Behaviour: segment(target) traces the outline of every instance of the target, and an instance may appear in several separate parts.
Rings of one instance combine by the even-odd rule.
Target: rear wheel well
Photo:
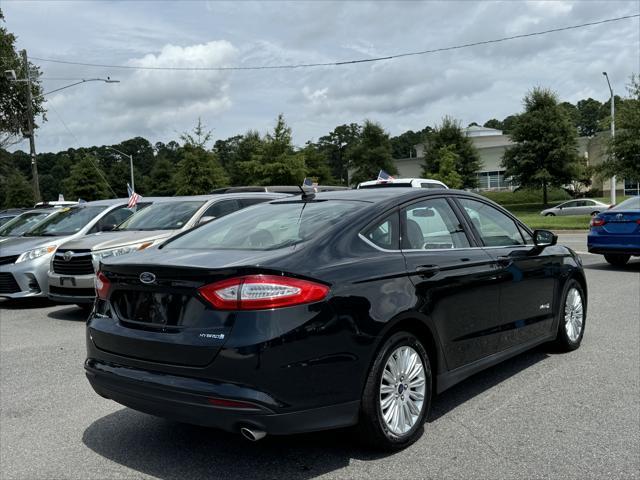
[[[431,365],[432,375],[432,392],[436,393],[436,381],[439,365],[439,357],[436,342],[434,336],[428,327],[420,320],[413,318],[406,318],[395,324],[387,333],[380,344],[382,345],[386,339],[395,333],[401,331],[407,332],[416,336],[423,345],[429,357],[429,361]]]

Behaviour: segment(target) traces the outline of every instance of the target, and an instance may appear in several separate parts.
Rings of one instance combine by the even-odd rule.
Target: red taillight
[[[320,301],[327,297],[329,287],[314,282],[281,276],[269,275],[251,275],[249,276],[237,277],[203,286],[199,290],[201,296],[216,308],[223,310],[249,310],[268,309],[286,307]]]
[[[106,300],[108,295],[109,291],[111,285],[109,279],[100,271],[96,274],[95,283],[95,287],[97,296],[99,299]]]
[[[606,221],[602,218],[595,217],[591,219],[590,224],[591,227],[597,227],[602,226],[606,224]]]

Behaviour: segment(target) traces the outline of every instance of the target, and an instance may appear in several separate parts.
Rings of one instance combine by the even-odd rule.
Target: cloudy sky
[[[140,134],[154,142],[174,140],[200,117],[219,139],[254,129],[265,132],[283,112],[299,145],[330,132],[336,125],[370,119],[380,122],[392,135],[438,123],[444,115],[453,115],[465,124],[503,117],[520,110],[522,97],[531,86],[541,85],[557,91],[561,99],[573,102],[590,96],[604,102],[610,95],[601,72],[607,70],[616,92],[622,93],[631,73],[640,71],[640,20],[634,19],[490,45],[366,64],[287,70],[232,71],[168,71],[86,67],[37,61],[44,73],[46,91],[71,83],[74,79],[111,76],[120,84],[87,83],[47,97],[48,121],[38,132],[38,151],[52,151],[80,146],[112,144]],[[146,67],[233,67],[343,61],[470,43],[640,13],[640,1],[589,1],[337,2],[99,1],[58,1],[0,0],[7,28],[18,36],[18,47],[27,49],[31,57],[101,64]]]

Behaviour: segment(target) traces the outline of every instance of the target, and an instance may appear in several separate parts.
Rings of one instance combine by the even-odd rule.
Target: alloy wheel
[[[571,342],[575,342],[579,339],[583,326],[584,314],[582,298],[580,293],[576,288],[572,288],[567,292],[564,310],[564,315],[565,329],[567,336]]]
[[[420,417],[424,407],[426,380],[424,364],[419,354],[412,347],[404,345],[397,348],[388,358],[381,379],[379,393],[379,401],[383,419],[388,429],[395,435],[403,435],[412,429]]]

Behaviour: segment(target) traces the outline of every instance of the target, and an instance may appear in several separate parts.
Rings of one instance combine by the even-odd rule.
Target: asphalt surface
[[[470,378],[436,398],[423,438],[404,451],[390,455],[373,453],[359,446],[353,434],[346,430],[285,437],[268,437],[256,444],[219,431],[173,423],[124,408],[93,393],[83,374],[84,326],[82,312],[75,307],[53,306],[45,302],[13,304],[0,303],[0,479],[70,478],[86,479],[149,478],[173,479],[220,478],[229,479],[286,478],[425,478],[478,479],[525,478],[628,479],[640,477],[640,259],[620,269],[605,264],[600,256],[584,255],[590,295],[585,337],[580,350],[564,355],[547,348],[537,348]],[[585,234],[561,235],[561,241],[578,251],[585,251]]]

